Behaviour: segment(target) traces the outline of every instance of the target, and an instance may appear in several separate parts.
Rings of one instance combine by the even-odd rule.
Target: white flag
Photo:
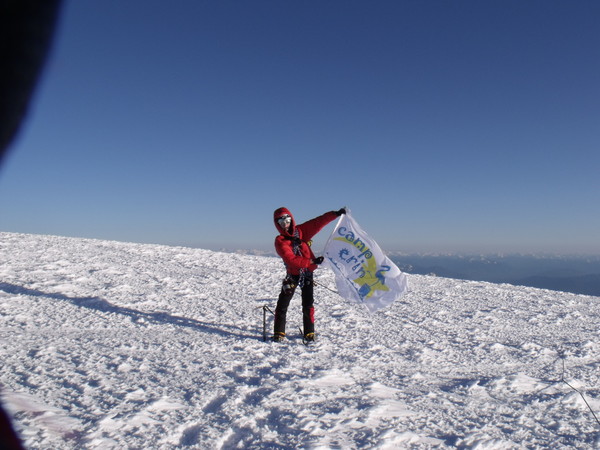
[[[363,304],[371,313],[389,305],[405,293],[408,289],[407,277],[398,268],[382,251],[375,241],[370,238],[360,227],[350,215],[350,211],[346,209],[347,213],[341,217],[326,244],[324,251],[325,260],[334,272],[337,288],[340,295],[349,301]]]

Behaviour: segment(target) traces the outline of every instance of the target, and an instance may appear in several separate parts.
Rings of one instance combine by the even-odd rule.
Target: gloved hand
[[[335,211],[335,212],[338,217],[342,215],[342,214],[346,214],[346,209],[344,208],[342,208],[337,211]]]
[[[314,258],[312,262],[313,262],[313,264],[319,265],[324,261],[324,257],[323,256],[319,256],[321,257]]]

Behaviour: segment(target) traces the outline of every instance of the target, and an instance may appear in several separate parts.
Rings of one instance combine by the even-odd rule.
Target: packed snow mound
[[[371,315],[359,305],[350,304],[328,289],[334,289],[333,273],[322,269],[316,273],[316,345],[304,346],[298,330],[301,320],[299,293],[291,302],[288,320],[289,341],[282,343],[262,342],[263,304],[273,309],[285,271],[279,258],[220,253],[207,250],[0,232],[0,381],[2,402],[11,415],[27,449],[214,448],[382,448],[588,448],[600,445],[600,391],[599,298],[537,289],[414,275],[409,275],[410,292],[388,308]]]

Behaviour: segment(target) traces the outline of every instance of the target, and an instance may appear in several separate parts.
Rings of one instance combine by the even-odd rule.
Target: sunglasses
[[[278,224],[283,227],[284,226],[289,225],[291,222],[291,216],[289,215],[283,215],[277,219]]]

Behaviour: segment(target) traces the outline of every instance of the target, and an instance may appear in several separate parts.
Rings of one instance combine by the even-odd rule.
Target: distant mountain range
[[[600,256],[519,255],[521,254],[502,255],[415,254],[408,254],[397,252],[386,253],[402,271],[406,273],[425,275],[434,275],[447,278],[509,284],[519,286],[526,286],[600,297]],[[268,256],[277,256],[274,252],[255,250],[236,250],[235,253]]]
[[[534,287],[594,296],[600,296],[600,256],[550,256],[528,255],[423,255],[392,253],[388,255],[398,266],[401,270],[407,273],[430,275],[467,280],[484,281]]]

